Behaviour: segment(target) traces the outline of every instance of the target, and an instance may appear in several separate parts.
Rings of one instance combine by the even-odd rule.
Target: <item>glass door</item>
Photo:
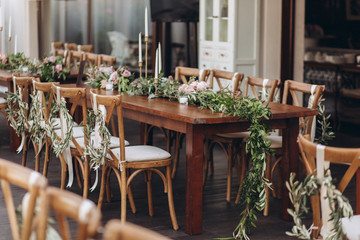
[[[205,7],[205,40],[208,41],[213,41],[214,23],[214,18],[213,11],[214,5],[213,7],[214,1],[215,0],[208,0]]]
[[[228,40],[228,25],[229,21],[228,6],[228,0],[220,0],[220,5],[218,9],[219,12],[220,10],[219,15],[218,13],[220,23],[219,24],[219,36],[218,38],[220,42],[227,42]]]

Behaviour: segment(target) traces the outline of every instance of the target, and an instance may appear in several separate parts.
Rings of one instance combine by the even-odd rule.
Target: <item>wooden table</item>
[[[187,134],[186,135],[186,208],[185,231],[190,235],[202,233],[203,187],[202,181],[203,177],[203,139],[205,135],[241,131],[246,131],[249,126],[249,122],[245,120],[239,120],[238,118],[219,113],[214,113],[209,110],[202,110],[195,106],[189,105],[184,105],[161,98],[149,99],[145,96],[135,96],[125,95],[122,97],[124,117],[144,123],[150,124]],[[281,162],[282,176],[283,179],[288,179],[291,171],[298,173],[299,163],[298,159],[299,153],[298,147],[296,139],[299,132],[299,117],[312,116],[317,114],[317,110],[276,103],[270,103],[272,115],[270,120],[265,123],[277,129],[283,129],[283,150],[284,156]],[[288,191],[283,183],[282,190],[282,218],[286,220],[291,220],[287,212],[287,208],[291,207],[291,203],[288,197]]]

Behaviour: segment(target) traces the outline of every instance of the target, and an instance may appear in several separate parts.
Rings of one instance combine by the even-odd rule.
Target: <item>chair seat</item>
[[[138,145],[136,146],[130,146],[125,148],[125,161],[129,162],[144,161],[159,160],[166,159],[171,157],[170,153],[164,150],[157,147],[145,145]],[[114,148],[116,149],[112,149],[112,151],[117,158],[120,159],[120,148]],[[110,154],[109,153],[106,157],[111,158]]]
[[[359,229],[360,223],[360,215],[356,215],[349,218],[342,218],[341,221],[342,228],[343,232],[349,240],[359,240],[360,238],[360,227]]]
[[[74,127],[73,128],[73,137],[75,138],[79,138],[84,136],[84,127],[78,126]],[[58,130],[55,130],[56,135],[61,136],[61,129],[56,129]]]
[[[269,136],[265,139],[268,140],[272,141],[271,142],[270,148],[274,149],[277,148],[282,148],[282,136]]]
[[[250,136],[250,132],[249,131],[247,132],[235,132],[231,133],[217,134],[216,135],[221,137],[228,138],[243,138],[245,139],[249,137]]]
[[[111,136],[110,138],[110,142],[109,147],[112,148],[119,148],[120,146],[120,142],[118,137]],[[84,140],[83,136],[81,137],[76,138],[77,143],[84,149],[85,147]],[[95,142],[95,134],[93,133],[92,132],[90,140],[91,142]],[[71,140],[70,147],[72,148],[76,148],[74,143]],[[125,141],[125,146],[131,145],[130,144],[126,139]]]
[[[7,100],[4,98],[0,97],[0,104],[7,104]]]
[[[57,129],[60,129],[61,124],[60,123],[60,118],[53,118],[54,125],[55,127],[53,128]],[[45,128],[45,122],[43,119],[40,123],[40,126],[43,128]],[[28,122],[31,127],[33,123],[33,122],[32,120]],[[74,126],[78,126],[79,125],[75,122],[74,121]]]

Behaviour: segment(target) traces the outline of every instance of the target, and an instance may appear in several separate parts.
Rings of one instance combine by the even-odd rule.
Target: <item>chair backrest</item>
[[[106,66],[114,66],[114,65],[116,62],[116,57],[114,56],[101,54],[100,56],[99,54],[99,65]]]
[[[77,51],[77,44],[75,43],[66,43],[64,44],[65,50],[72,51]]]
[[[50,212],[53,212],[56,217],[58,227],[61,237],[65,240],[72,239],[69,227],[68,219],[72,219],[71,225],[75,221],[77,225],[77,230],[76,235],[73,239],[85,240],[86,239],[92,238],[96,235],[101,224],[101,214],[92,201],[85,199],[74,193],[53,187],[48,187],[46,190],[46,196],[45,201],[42,202],[42,207],[40,217],[38,230],[40,234],[40,239],[46,239],[46,231],[48,223],[48,217]]]
[[[89,44],[90,45],[77,45],[77,51],[84,52],[93,52],[93,45]]]
[[[231,85],[231,89],[230,90],[234,92],[240,89],[241,82],[244,76],[244,74],[214,69],[210,71],[210,82],[209,86],[210,88],[214,88],[214,78],[217,83],[218,87],[222,90],[226,88],[230,85]],[[226,85],[223,85],[224,82],[221,80],[229,80],[231,81],[226,81]]]
[[[175,70],[175,79],[176,81],[180,81],[181,79],[182,83],[183,83],[187,84],[189,79],[186,77],[189,77],[194,76],[199,78],[199,81],[207,81],[208,78],[210,74],[210,70],[204,69],[193,68],[187,67],[182,67],[178,66]]]
[[[12,233],[13,239],[18,240],[25,240],[29,239],[31,234],[33,230],[33,224],[34,212],[36,205],[36,201],[39,196],[43,194],[47,185],[47,179],[38,173],[30,169],[3,159],[0,159],[0,175],[2,191],[5,201]],[[23,215],[22,223],[21,234],[19,230],[19,225],[17,221],[15,206],[13,201],[13,197],[12,190],[9,184],[15,185],[27,191],[28,193],[28,197],[26,202],[26,206],[22,206],[23,210],[22,217]]]
[[[52,105],[54,99],[54,95],[52,91],[51,90],[51,86],[54,85],[58,86],[61,84],[58,82],[40,82],[35,79],[33,81],[33,90],[35,91],[37,90],[41,96],[41,102],[43,106],[43,116],[45,121],[47,121],[49,119],[49,115]],[[48,96],[48,101],[46,101],[46,99]]]
[[[56,49],[57,50],[61,49],[63,50],[65,49],[64,44],[64,42],[51,42],[51,52],[54,53]]]
[[[117,159],[110,149],[109,148],[109,153],[111,156],[113,160],[113,162],[115,166],[119,166],[119,160],[124,162],[125,158],[125,139],[124,135],[123,114],[121,104],[121,96],[115,95],[110,96],[108,95],[98,95],[98,90],[90,90],[90,97],[92,104],[93,109],[96,103],[96,108],[99,109],[99,106],[102,105],[106,108],[106,113],[105,122],[107,127],[112,117],[115,112],[116,111],[118,122],[118,129],[120,148],[120,153],[121,159]]]
[[[85,58],[85,54],[82,52],[74,51],[70,51],[69,54],[68,60],[69,58],[69,60],[67,64],[67,68],[69,69],[73,69],[78,70],[80,62],[84,60]]]
[[[299,101],[298,99],[297,92],[301,93],[310,94],[310,98],[312,98],[310,105],[308,107],[312,109],[316,109],[325,89],[325,85],[313,85],[306,83],[298,82],[291,80],[286,80],[284,86],[284,90],[282,102],[283,104],[287,104],[288,103],[289,95],[291,96],[293,105],[298,106],[302,106]],[[300,128],[304,135],[305,134],[311,134],[311,127],[313,122],[314,116],[310,116],[312,117],[300,118]]]
[[[336,188],[340,191],[343,192],[356,172],[357,172],[360,166],[360,148],[343,148],[323,146],[312,142],[309,139],[309,135],[304,136],[299,133],[298,141],[300,152],[305,168],[307,174],[321,175],[324,170],[324,166],[328,165],[329,163],[342,164],[349,166],[347,170]],[[320,208],[328,206],[328,202],[325,198],[321,198],[321,205],[319,195],[311,196],[311,202],[313,214],[314,227],[321,227],[321,221]],[[323,213],[322,219],[324,219],[324,222],[328,222],[329,216]],[[324,159],[318,158],[317,160],[317,156],[322,156],[317,154],[321,153],[323,147]],[[316,238],[319,232],[319,229],[313,232]],[[360,196],[357,196],[357,202],[360,202]],[[322,201],[325,200],[325,203]]]
[[[24,102],[29,103],[29,98],[30,94],[32,91],[32,83],[34,78],[32,77],[19,77],[13,76],[13,83],[14,91],[21,92],[22,100]],[[30,109],[25,109],[25,115],[28,116],[28,110]]]
[[[92,68],[94,66],[99,66],[100,64],[100,58],[99,60],[100,56],[97,54],[93,53],[86,53],[85,56],[87,63],[89,68]]]
[[[164,236],[158,233],[137,225],[127,222],[122,222],[119,220],[110,220],[105,226],[104,236],[104,240],[145,240],[143,239],[150,240],[170,240],[170,238]]]
[[[280,81],[275,79],[268,79],[250,76],[245,77],[244,88],[244,96],[248,96],[249,92],[248,93],[248,88],[250,85],[251,92],[256,99],[260,99],[260,98],[265,101],[270,102],[274,101],[274,98],[276,94],[276,89],[278,89],[280,85]],[[260,88],[262,94],[260,95],[258,89],[257,91],[256,86]]]
[[[69,52],[68,50],[60,49],[55,49],[53,52],[52,50],[53,56],[57,57],[56,56],[64,57],[63,58],[63,64],[66,66],[68,66],[69,56]]]

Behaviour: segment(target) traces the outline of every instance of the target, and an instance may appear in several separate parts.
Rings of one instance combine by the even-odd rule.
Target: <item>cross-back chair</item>
[[[75,43],[64,43],[65,50],[72,51],[77,51],[77,44]]]
[[[39,196],[43,195],[44,191],[47,186],[47,179],[39,174],[39,173],[6,160],[0,158],[0,175],[2,192],[4,197],[13,239],[16,240],[28,240],[33,232],[35,221],[34,217],[35,213],[36,202]],[[16,212],[16,207],[14,201],[18,196],[12,194],[12,190],[11,185],[14,185],[23,189],[27,192],[25,200],[23,201],[22,212],[21,233],[17,219]]]
[[[91,68],[94,66],[100,66],[100,64],[99,55],[94,53],[86,53],[85,56],[87,63],[88,67]]]
[[[69,55],[67,65],[67,67],[69,70],[74,69],[76,71],[80,70],[79,69],[79,65],[81,61],[85,60],[85,54],[83,52],[73,51],[69,51]]]
[[[77,45],[77,51],[82,52],[93,52],[93,45],[89,44],[90,45]]]
[[[112,115],[116,111],[118,122],[119,142],[120,148],[109,149],[109,153],[105,162],[102,168],[102,176],[98,208],[101,209],[103,201],[103,197],[107,182],[106,179],[107,171],[112,170],[115,172],[120,187],[121,195],[121,221],[126,222],[126,196],[131,193],[130,184],[135,176],[142,172],[144,173],[147,184],[149,215],[152,216],[153,214],[151,182],[152,173],[157,173],[161,178],[164,184],[164,188],[168,195],[169,210],[172,223],[173,229],[177,230],[178,226],[174,207],[171,176],[171,155],[167,152],[159,148],[152,146],[148,146],[142,145],[125,147],[123,116],[121,102],[121,96],[111,96],[99,95],[91,90],[90,93],[90,97],[93,101],[93,107],[104,106],[108,109],[106,117],[104,120],[108,124]],[[166,167],[166,176],[157,168]],[[136,211],[135,206],[132,206],[132,212]],[[129,195],[130,205],[133,198]],[[135,170],[130,174],[129,169]]]
[[[308,107],[312,109],[316,109],[322,96],[325,89],[325,85],[313,85],[306,83],[298,82],[291,80],[286,80],[284,84],[284,91],[282,100],[282,104],[288,104],[291,98],[293,105],[298,106],[302,106],[298,98],[298,92],[304,95],[309,93],[311,99]],[[274,150],[278,157],[275,161],[271,167],[271,157],[269,154],[267,157],[267,168],[265,172],[265,177],[273,184],[275,184],[273,180],[276,167],[281,165],[278,165],[282,159],[282,136],[274,135],[270,135],[266,140],[270,140],[271,144],[270,148]],[[300,117],[299,127],[300,133],[312,135],[313,138],[315,134],[316,121],[314,116],[306,117],[307,118]],[[279,198],[282,181],[279,173],[278,176],[278,184],[277,188],[273,185],[272,189],[272,193],[274,197],[278,196]],[[264,211],[264,215],[268,215],[270,189],[266,188],[266,199],[267,199]],[[276,189],[278,190],[278,193],[276,193]]]
[[[60,49],[64,50],[65,49],[64,42],[51,42],[51,52],[54,53],[56,49],[57,50]]]
[[[169,238],[162,235],[149,229],[140,226],[127,222],[122,222],[119,220],[110,220],[105,226],[104,236],[103,240],[145,240],[143,239],[150,240],[170,240]]]
[[[209,87],[213,89],[214,87],[214,82],[215,80],[220,90],[226,89],[231,90],[234,92],[240,90],[240,85],[242,80],[245,74],[233,72],[215,69],[212,69],[210,73],[209,82]]]
[[[54,49],[53,53],[52,51],[54,57],[59,56],[63,58],[62,61],[65,66],[68,66],[69,58],[69,52],[68,50],[60,49]]]
[[[194,77],[198,77],[199,81],[204,81],[206,82],[210,74],[210,70],[206,69],[202,69],[186,67],[177,66],[175,69],[175,79],[176,81],[180,81],[183,83],[187,84],[189,80],[189,77],[196,76]]]
[[[81,197],[74,193],[53,187],[48,187],[46,190],[46,197],[42,204],[38,230],[41,236],[40,239],[46,239],[46,231],[48,224],[48,217],[52,211],[56,218],[56,222],[51,224],[57,225],[62,239],[66,240],[75,239],[83,240],[92,239],[98,234],[99,227],[101,226],[101,214],[97,209],[95,204],[91,201],[87,199],[82,199]],[[74,220],[77,226],[76,237],[72,238],[69,226],[74,224]],[[70,223],[70,219],[73,221]]]
[[[114,65],[116,62],[116,57],[114,56],[102,54],[100,54],[99,57],[99,65],[106,66],[114,66]]]
[[[308,135],[304,136],[299,133],[298,141],[301,158],[307,174],[314,174],[321,178],[323,177],[324,169],[328,169],[330,164],[340,164],[349,166],[344,175],[339,182],[337,188],[340,192],[344,192],[350,181],[356,173],[356,208],[358,215],[360,211],[360,191],[358,185],[360,182],[360,148],[346,148],[330,147],[317,144],[310,141],[310,136]],[[320,232],[321,226],[325,226],[324,232],[330,231],[328,222],[330,221],[329,215],[324,212],[320,213],[325,205],[329,205],[327,198],[321,197],[318,195],[310,196],[310,200],[313,214],[313,237],[317,238]],[[321,157],[323,154],[324,158]]]

